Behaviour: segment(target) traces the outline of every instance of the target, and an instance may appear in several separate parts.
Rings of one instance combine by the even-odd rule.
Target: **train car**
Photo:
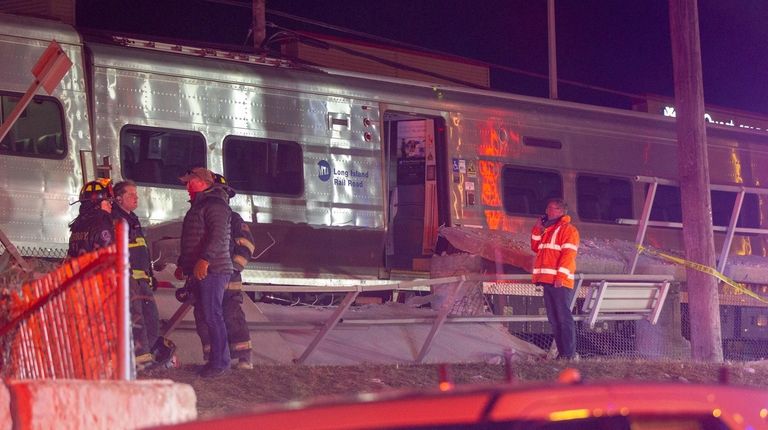
[[[50,40],[56,39],[75,64],[51,96],[37,96],[0,146],[0,179],[5,184],[0,194],[0,227],[26,256],[63,256],[68,236],[67,224],[76,216],[76,206],[71,206],[83,181],[99,173],[137,181],[142,200],[138,210],[160,262],[174,262],[181,220],[188,206],[186,192],[178,179],[189,167],[202,165],[224,174],[239,193],[230,204],[252,225],[263,254],[249,265],[243,279],[249,282],[284,282],[291,280],[379,279],[414,270],[414,261],[439,251],[437,228],[442,225],[525,232],[543,211],[547,197],[562,196],[571,203],[573,217],[585,238],[633,240],[637,229],[614,220],[639,218],[648,186],[631,180],[637,176],[677,179],[676,136],[673,119],[645,113],[310,67],[252,54],[117,37],[105,39],[85,37],[69,26],[37,19],[0,15],[0,93],[3,116],[8,114],[31,80],[29,71]],[[713,184],[758,187],[767,182],[768,140],[764,131],[712,125],[708,129],[710,175]],[[665,184],[658,189],[651,220],[672,223],[681,221],[679,189]],[[764,196],[747,195],[738,225],[763,229],[766,215]],[[715,224],[727,225],[736,191],[712,191]],[[648,241],[663,248],[680,249],[680,229],[653,226],[648,232]],[[764,256],[766,247],[763,235],[738,234],[731,252]]]

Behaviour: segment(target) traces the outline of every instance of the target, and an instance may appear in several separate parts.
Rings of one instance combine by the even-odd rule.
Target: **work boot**
[[[244,370],[252,370],[254,367],[252,363],[246,359],[241,359],[233,366],[237,369]]]
[[[221,376],[225,374],[229,371],[229,368],[215,368],[207,365],[197,374],[203,378],[210,378],[217,377]]]
[[[143,353],[134,357],[137,372],[138,371],[144,371],[149,370],[153,367],[154,359],[153,355],[150,353]]]

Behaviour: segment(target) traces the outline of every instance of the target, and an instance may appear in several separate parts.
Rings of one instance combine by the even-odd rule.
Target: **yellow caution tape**
[[[747,295],[763,303],[768,303],[768,299],[763,298],[748,288],[743,284],[735,281],[724,275],[711,267],[707,266],[665,253],[647,248],[641,245],[637,245],[640,252],[643,252],[650,256],[656,257],[711,275],[715,277],[735,290],[739,292]]]

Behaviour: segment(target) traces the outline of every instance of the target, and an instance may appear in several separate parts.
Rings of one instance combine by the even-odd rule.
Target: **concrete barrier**
[[[196,419],[196,396],[191,386],[166,380],[112,381],[58,380],[34,380],[30,381],[16,381],[8,383],[6,394],[10,393],[10,402],[3,400],[3,388],[0,392],[0,405],[10,403],[9,409],[14,429],[134,429],[149,426],[177,423]],[[4,411],[0,409],[0,430],[11,429],[10,420],[4,418]]]
[[[12,430],[12,420],[10,408],[10,395],[7,388],[2,384],[0,384],[0,430]]]

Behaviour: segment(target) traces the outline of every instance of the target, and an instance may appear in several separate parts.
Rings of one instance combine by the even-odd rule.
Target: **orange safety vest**
[[[537,254],[533,268],[532,282],[552,284],[557,279],[561,280],[563,287],[574,288],[574,275],[576,267],[576,257],[580,239],[577,228],[570,223],[571,217],[564,214],[556,224],[543,228],[533,227],[531,238],[531,248]]]

